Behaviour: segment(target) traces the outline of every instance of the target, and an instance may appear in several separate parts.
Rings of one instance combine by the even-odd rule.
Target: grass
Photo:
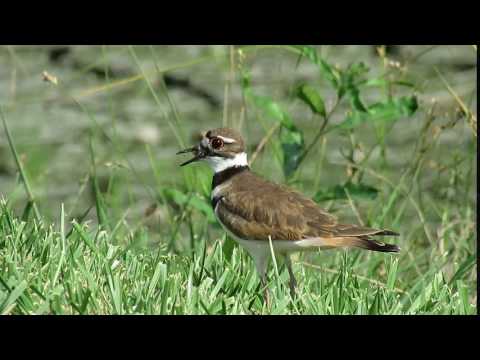
[[[153,75],[204,64],[223,56],[216,53],[166,66],[159,63],[158,48],[119,48],[121,56],[130,57],[132,68],[140,74],[114,80],[106,69],[106,82],[83,91],[71,91],[72,82],[59,80],[58,91],[75,104],[76,117],[85,120],[85,141],[77,141],[82,151],[82,161],[67,157],[62,172],[82,179],[60,203],[39,195],[42,181],[49,180],[58,170],[49,171],[28,160],[29,150],[18,138],[15,117],[24,98],[30,100],[33,90],[27,96],[15,95],[16,106],[1,106],[0,111],[13,168],[19,173],[11,192],[3,193],[0,205],[0,314],[454,314],[476,314],[475,176],[476,168],[476,114],[473,105],[457,93],[451,79],[436,68],[439,85],[466,116],[462,118],[452,110],[446,115],[439,112],[436,103],[421,102],[414,119],[390,119],[387,115],[407,111],[384,99],[397,96],[393,83],[410,81],[401,71],[393,74],[382,57],[378,77],[368,75],[369,82],[381,84],[379,94],[372,95],[390,112],[379,120],[355,111],[367,106],[368,89],[356,88],[356,67],[341,76],[349,79],[343,99],[334,95],[342,92],[337,71],[326,59],[295,46],[248,46],[238,58],[232,47],[226,48],[224,70],[228,84],[223,84],[225,101],[216,122],[187,124],[180,104],[161,78],[158,89]],[[211,173],[203,167],[178,170],[169,152],[166,163],[159,160],[157,148],[147,143],[138,145],[121,137],[120,103],[128,100],[110,91],[136,83],[143,98],[149,99],[157,123],[167,132],[174,149],[189,142],[184,134],[241,119],[259,142],[250,141],[253,169],[269,178],[289,184],[317,199],[323,206],[347,221],[391,228],[402,233],[395,241],[403,250],[397,255],[364,252],[359,250],[322,251],[294,256],[293,265],[299,286],[297,296],[292,299],[288,286],[288,271],[281,262],[271,264],[268,276],[272,305],[268,308],[262,300],[262,290],[253,263],[245,251],[228,239],[213,217],[209,204]],[[288,105],[291,100],[258,93],[258,89],[246,79],[254,65],[244,57],[258,51],[290,58],[296,66],[318,65],[334,93],[312,83],[302,98],[314,114]],[[102,111],[93,103],[85,103],[84,93],[93,98],[108,90],[107,122],[102,120]],[[95,52],[105,66],[114,57],[107,46]],[[48,161],[51,155],[39,150],[32,159],[43,159],[43,167],[55,167],[56,161]],[[343,133],[339,129],[346,109],[352,111],[348,125],[356,128]],[[23,57],[10,46],[7,52],[14,63]],[[455,147],[446,148],[443,139],[454,136]],[[151,205],[146,212],[135,212],[139,203]],[[146,170],[140,170],[141,160],[131,154],[139,152]],[[78,73],[66,74],[79,82]],[[234,89],[241,88],[242,96],[235,96]],[[288,90],[299,85],[289,81]],[[402,142],[394,148],[395,139]]]
[[[207,236],[197,239],[191,256],[171,254],[164,245],[151,249],[143,245],[148,242],[148,231],[122,236],[124,243],[119,246],[112,232],[93,229],[86,224],[73,223],[69,232],[63,219],[59,227],[39,225],[36,221],[22,222],[11,213],[5,200],[2,200],[0,214],[0,255],[2,259],[0,270],[0,314],[7,314],[460,314],[474,314],[476,309],[469,299],[471,295],[468,281],[465,276],[475,264],[475,257],[471,256],[454,268],[454,276],[448,277],[443,270],[446,258],[440,258],[430,264],[430,269],[412,282],[406,280],[401,258],[371,254],[366,255],[356,251],[339,252],[329,257],[325,265],[317,266],[304,261],[294,262],[294,269],[300,281],[297,297],[292,299],[288,290],[288,271],[280,265],[278,275],[272,267],[270,274],[271,308],[266,308],[259,290],[259,282],[253,263],[243,250],[235,246],[229,260],[222,249],[223,239],[212,241]],[[66,216],[61,208],[61,219]],[[376,275],[379,267],[381,276]]]

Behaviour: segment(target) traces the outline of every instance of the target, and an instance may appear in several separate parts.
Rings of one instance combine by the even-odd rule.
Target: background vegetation
[[[0,198],[0,314],[476,314],[476,266],[475,199],[477,147],[476,46],[289,46],[123,46],[81,47],[0,46]],[[209,205],[211,170],[201,165],[179,169],[175,152],[195,141],[200,131],[226,125],[240,129],[247,139],[252,169],[268,178],[297,188],[346,221],[393,229],[402,234],[394,241],[403,249],[398,256],[354,250],[300,254],[294,258],[294,270],[299,281],[298,297],[292,299],[288,290],[288,273],[279,262],[270,268],[271,308],[266,307],[252,261],[218,226]]]

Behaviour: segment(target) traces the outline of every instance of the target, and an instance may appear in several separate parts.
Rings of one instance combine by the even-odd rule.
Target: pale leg
[[[269,292],[267,286],[267,280],[266,273],[267,275],[268,255],[269,255],[267,251],[259,251],[255,252],[250,252],[251,255],[255,263],[256,268],[261,280],[261,284],[264,290],[264,300],[268,309],[270,306],[270,299]]]

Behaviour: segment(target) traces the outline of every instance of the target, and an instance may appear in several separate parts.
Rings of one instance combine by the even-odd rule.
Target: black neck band
[[[227,181],[232,177],[246,170],[249,170],[249,166],[235,166],[226,169],[220,172],[216,173],[215,174],[212,181],[212,191],[216,186],[220,185],[226,181]]]

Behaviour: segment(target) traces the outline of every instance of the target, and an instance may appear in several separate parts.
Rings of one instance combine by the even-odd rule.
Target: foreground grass
[[[274,268],[270,273],[271,308],[267,308],[261,298],[258,278],[250,258],[237,246],[229,257],[220,239],[207,246],[207,238],[199,239],[195,246],[194,255],[174,255],[161,245],[153,250],[145,245],[148,241],[148,231],[127,236],[128,244],[121,246],[116,243],[116,230],[109,232],[90,228],[85,224],[67,224],[62,220],[59,229],[30,222],[28,224],[13,216],[4,200],[0,214],[0,314],[473,314],[476,310],[469,299],[472,289],[463,281],[476,259],[471,259],[457,265],[455,273],[449,280],[439,264],[431,263],[431,269],[402,289],[398,287],[402,273],[398,258],[362,253],[354,251],[331,254],[312,254],[313,258],[326,257],[329,267],[301,264],[304,260],[297,260],[294,266],[299,282],[298,295],[294,300],[289,295],[287,270],[280,266],[277,274]],[[383,268],[383,275],[373,279],[356,273],[356,268],[367,269],[373,273]]]

